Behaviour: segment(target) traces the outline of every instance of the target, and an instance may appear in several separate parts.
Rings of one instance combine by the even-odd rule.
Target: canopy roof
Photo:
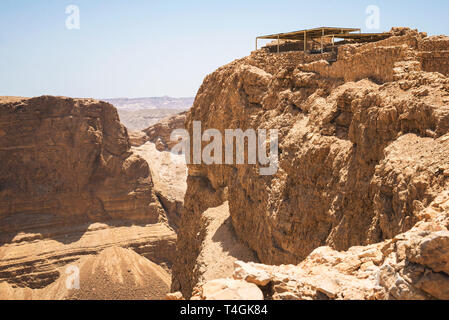
[[[354,28],[348,28],[326,27],[319,27],[321,28],[308,29],[284,33],[275,34],[262,36],[257,37],[257,39],[274,39],[297,40],[303,40],[305,35],[307,39],[319,38],[325,36],[339,35],[348,34],[351,32],[360,32],[362,29]]]
[[[342,34],[328,35],[328,37],[332,37],[344,39],[349,39],[357,41],[362,41],[362,40],[366,41],[368,40],[377,41],[385,39],[391,36],[390,35],[389,33],[350,33],[348,34]]]

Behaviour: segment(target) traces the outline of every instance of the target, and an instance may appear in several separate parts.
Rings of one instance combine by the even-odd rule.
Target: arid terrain
[[[170,225],[172,216],[177,217],[176,200],[183,201],[177,193],[164,194],[180,183],[182,189],[184,170],[174,183],[167,182],[169,178],[155,182],[147,161],[132,150],[127,130],[120,122],[116,109],[108,103],[92,100],[45,96],[31,99],[4,97],[0,99],[0,120],[2,124],[0,134],[0,155],[2,166],[0,170],[0,288],[0,299],[64,299],[68,298],[91,299],[163,299],[170,288],[170,271],[175,257],[176,233]],[[74,266],[79,267],[80,291],[69,291],[66,285],[67,272]],[[158,171],[153,160],[151,169]],[[173,202],[174,208],[167,207]]]
[[[169,107],[175,111],[152,123],[122,112],[140,110],[140,101],[103,101],[46,96],[30,98],[0,96],[0,299],[256,299],[293,300],[351,299],[382,300],[408,299],[415,300],[449,299],[449,36],[432,36],[406,28],[394,28],[387,39],[375,42],[341,45],[336,53],[306,54],[297,51],[274,53],[261,49],[216,70],[205,78],[190,109]],[[260,175],[260,165],[186,164],[183,156],[170,152],[176,142],[170,140],[171,131],[184,128],[192,134],[194,121],[201,121],[202,129],[279,129],[278,171],[273,175]],[[71,271],[79,270],[79,288],[68,287]]]
[[[151,98],[137,98],[131,99],[127,98],[105,99],[102,101],[109,102],[117,108],[120,117],[121,123],[125,125],[130,131],[138,131],[146,129],[165,118],[188,110],[193,104],[194,98],[182,98],[160,97],[155,97]]]

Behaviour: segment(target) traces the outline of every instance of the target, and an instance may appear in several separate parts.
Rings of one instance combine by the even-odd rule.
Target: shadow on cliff
[[[212,241],[220,243],[222,248],[226,252],[231,256],[239,260],[246,262],[259,262],[256,253],[252,250],[238,238],[233,227],[231,217],[228,217],[223,223],[216,231],[212,237]]]
[[[65,219],[52,214],[38,214],[34,213],[30,214],[24,213],[10,215],[0,220],[0,245],[11,243],[29,242],[38,240],[49,239],[57,241],[65,245],[67,245],[80,240],[87,231],[90,224],[87,220],[76,221],[73,219]]]
[[[101,229],[137,226],[146,226],[146,222],[119,220],[92,221],[85,217],[74,219],[63,218],[52,214],[23,214],[16,214],[0,219],[0,246],[11,243],[29,242],[39,240],[53,240],[65,245],[69,245],[79,241],[89,232],[94,232]],[[99,226],[92,226],[97,223]]]

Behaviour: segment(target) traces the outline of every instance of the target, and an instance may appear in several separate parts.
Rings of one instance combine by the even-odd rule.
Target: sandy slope
[[[49,286],[42,289],[19,288],[4,282],[0,283],[0,299],[31,299],[36,300],[47,299],[100,300],[149,300],[163,299],[170,288],[170,275],[159,266],[131,250],[118,247],[111,247],[104,250],[99,255],[88,255],[75,262],[70,266],[79,268],[79,289],[71,287],[70,277],[74,274],[72,269],[66,275],[65,268],[61,268],[61,277]]]

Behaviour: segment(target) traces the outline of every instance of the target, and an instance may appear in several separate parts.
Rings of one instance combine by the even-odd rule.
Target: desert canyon
[[[167,117],[138,132],[125,127],[117,110],[111,103],[90,99],[44,96],[32,98],[0,97],[0,299],[264,299],[287,300],[357,299],[370,300],[403,299],[418,300],[449,299],[449,36],[432,36],[406,28],[392,28],[387,39],[374,42],[342,45],[337,52],[310,54],[299,52],[271,53],[263,48],[219,68],[205,78],[190,109]],[[170,140],[171,131],[184,128],[191,133],[194,121],[201,121],[203,129],[279,129],[279,157],[277,174],[261,176],[258,165],[227,165],[185,164],[184,157],[169,152],[176,142]],[[68,270],[74,266],[80,271],[80,289],[67,288]],[[145,122],[128,120],[140,128]]]

